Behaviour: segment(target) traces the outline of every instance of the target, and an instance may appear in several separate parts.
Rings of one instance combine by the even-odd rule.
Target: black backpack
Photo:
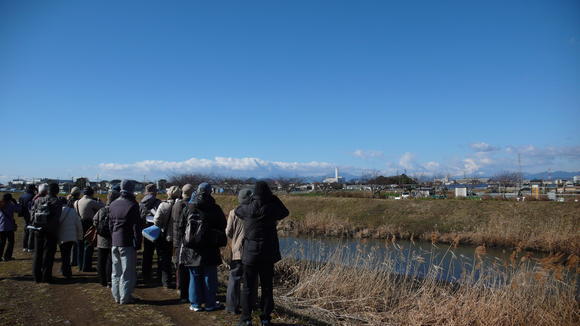
[[[49,201],[47,200],[43,200],[39,205],[37,209],[34,212],[34,216],[32,216],[32,222],[33,226],[40,228],[42,228],[48,226],[48,221],[51,214],[51,205]]]
[[[104,212],[104,216],[100,216],[102,217],[98,220],[97,227],[97,231],[98,235],[99,235],[106,238],[110,238],[111,236],[109,224],[109,206],[107,206],[103,208]]]
[[[204,247],[204,241],[205,235],[207,231],[207,223],[204,222],[199,213],[196,209],[188,209],[187,222],[185,229],[183,240],[183,245],[188,248],[197,249]]]

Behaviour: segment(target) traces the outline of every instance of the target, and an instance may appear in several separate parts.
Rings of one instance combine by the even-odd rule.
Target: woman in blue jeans
[[[180,255],[180,263],[187,267],[190,275],[189,298],[191,305],[189,310],[196,311],[212,311],[225,308],[223,305],[216,301],[217,281],[217,267],[222,261],[219,246],[217,246],[211,237],[203,237],[203,241],[199,247],[195,249],[187,248],[182,243]],[[187,207],[188,217],[181,222],[180,231],[184,235],[187,222],[189,218],[195,218],[200,220],[208,226],[207,230],[217,231],[225,234],[226,222],[225,216],[220,206],[216,204],[214,198],[211,196],[212,188],[208,183],[203,183],[198,186],[196,195],[193,196]]]

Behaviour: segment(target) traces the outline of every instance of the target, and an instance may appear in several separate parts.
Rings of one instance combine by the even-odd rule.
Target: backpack
[[[42,228],[48,226],[48,221],[51,214],[51,206],[48,200],[43,200],[38,207],[34,212],[34,214],[32,218],[32,222],[33,226],[40,228]]]
[[[185,229],[183,240],[183,245],[188,248],[195,249],[203,248],[205,235],[207,231],[207,223],[205,223],[198,212],[194,209],[189,212],[187,218],[187,223]]]
[[[106,207],[102,209],[104,210],[104,215],[101,215],[98,221],[97,226],[97,231],[98,235],[99,235],[106,238],[111,238],[111,235],[109,225],[109,208],[107,205]]]

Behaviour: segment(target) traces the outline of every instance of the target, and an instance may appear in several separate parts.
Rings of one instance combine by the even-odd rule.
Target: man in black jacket
[[[124,304],[133,303],[134,299],[132,295],[137,279],[136,274],[136,251],[140,248],[141,238],[141,227],[139,207],[134,195],[135,182],[131,180],[123,180],[121,184],[121,197],[110,204],[109,209],[109,225],[111,234],[112,256],[112,284],[111,288],[113,297],[117,303]]]
[[[60,190],[58,184],[52,182],[49,186],[49,192],[47,196],[36,199],[33,205],[32,212],[32,220],[34,223],[35,214],[39,213],[47,207],[49,213],[46,219],[46,224],[42,226],[39,230],[35,231],[35,250],[33,260],[33,276],[36,283],[44,282],[48,283],[52,282],[52,270],[58,239],[58,234],[59,220],[62,210],[62,203],[57,196]]]
[[[254,195],[251,201],[247,204],[242,204],[236,208],[235,214],[244,221],[245,234],[243,247],[242,260],[244,267],[242,298],[242,313],[239,325],[251,325],[252,303],[256,301],[252,290],[255,286],[259,275],[261,288],[261,325],[270,325],[271,313],[274,307],[273,292],[273,280],[274,264],[281,259],[276,226],[278,221],[288,216],[289,212],[277,196],[273,195],[267,183],[261,181],[256,183]]]
[[[26,192],[20,197],[18,201],[20,206],[20,211],[19,215],[24,218],[25,225],[24,229],[23,244],[23,251],[30,252],[33,246],[29,245],[30,237],[30,229],[26,228],[31,224],[31,219],[30,210],[32,206],[34,197],[36,192],[36,188],[32,183],[27,186]]]
[[[141,221],[141,225],[143,229],[153,225],[153,221],[149,222],[146,219],[148,215],[153,216],[155,211],[161,203],[161,200],[157,198],[157,187],[153,184],[148,184],[146,187],[146,192],[144,197],[141,201],[139,205]],[[143,239],[143,249],[141,270],[143,282],[146,284],[152,283],[152,269],[154,253],[156,248],[154,243],[146,239]],[[158,274],[160,274],[160,270],[158,270]],[[158,267],[159,265],[159,259],[158,261]]]

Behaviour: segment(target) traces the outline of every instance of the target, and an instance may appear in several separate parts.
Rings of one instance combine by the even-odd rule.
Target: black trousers
[[[35,282],[52,282],[52,271],[57,244],[57,236],[43,232],[34,232],[35,244],[35,250],[33,258],[33,275]]]
[[[68,278],[72,277],[71,260],[72,246],[73,248],[74,241],[69,241],[71,242],[66,242],[59,245],[59,247],[61,255],[61,272],[64,277]]]
[[[0,257],[2,257],[5,259],[9,259],[13,258],[13,252],[15,239],[14,238],[14,231],[2,231],[4,232],[0,232]],[[4,250],[6,246],[6,251],[4,251]]]
[[[176,257],[174,258],[176,262],[176,286],[179,291],[180,295],[180,299],[184,299],[189,300],[189,290],[190,276],[188,268],[178,263],[178,259],[179,253],[180,248],[173,248]]]
[[[261,291],[261,300],[260,304],[261,312],[260,316],[261,320],[270,320],[274,306],[273,291],[273,277],[274,267],[273,263],[261,263],[263,264],[251,265],[244,265],[242,293],[241,296],[242,310],[241,321],[247,321],[251,319],[253,305],[256,301],[256,292],[252,289],[256,288],[259,276]]]
[[[168,242],[164,237],[160,237],[155,243],[156,248],[158,256],[158,267],[161,273],[161,279],[163,287],[169,287],[171,283],[172,277],[172,267],[171,263],[172,253],[172,242]]]
[[[89,272],[93,271],[92,264],[94,248],[88,241],[83,240],[79,244],[77,261],[79,265],[79,270],[85,272]]]
[[[147,283],[152,281],[152,271],[153,259],[154,253],[156,249],[156,244],[146,239],[143,239],[143,248],[142,261],[141,270],[143,281]],[[158,268],[160,267],[158,263]],[[159,252],[158,255],[159,256]]]
[[[103,286],[107,286],[107,284],[111,282],[112,267],[112,263],[111,248],[98,248],[98,254],[97,252],[98,257],[97,266],[98,273],[100,280],[100,284]]]

